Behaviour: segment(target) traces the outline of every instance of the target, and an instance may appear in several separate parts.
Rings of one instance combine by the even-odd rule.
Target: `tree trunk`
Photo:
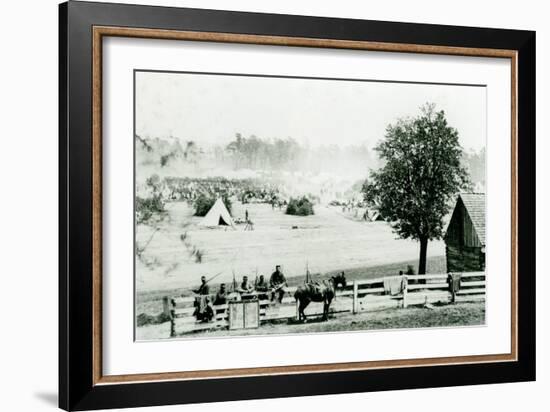
[[[418,275],[422,275],[426,273],[426,258],[427,254],[428,238],[426,237],[421,237],[420,240],[420,251],[419,262]]]

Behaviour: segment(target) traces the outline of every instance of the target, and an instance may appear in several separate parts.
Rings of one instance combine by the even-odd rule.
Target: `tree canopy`
[[[426,104],[421,109],[421,114],[413,118],[401,119],[387,126],[385,137],[375,148],[383,164],[378,170],[370,172],[370,176],[363,185],[363,192],[366,201],[375,206],[400,237],[418,240],[420,244],[419,274],[424,274],[426,270],[426,255],[428,241],[441,238],[444,230],[444,217],[449,213],[453,197],[462,190],[468,189],[470,185],[468,173],[461,163],[462,151],[457,130],[449,126],[443,110],[436,112],[434,104]]]

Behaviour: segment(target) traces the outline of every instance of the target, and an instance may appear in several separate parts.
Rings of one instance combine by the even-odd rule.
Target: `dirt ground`
[[[424,328],[441,327],[479,326],[485,324],[485,301],[451,304],[435,305],[428,309],[420,306],[414,306],[404,309],[388,309],[372,312],[363,312],[356,314],[334,314],[326,323],[316,319],[312,319],[306,323],[299,323],[293,320],[262,324],[260,328],[249,330],[236,330],[230,331],[225,329],[196,332],[192,335],[183,335],[179,338],[191,337],[201,339],[232,336],[255,335],[293,334],[347,331]],[[153,325],[138,329],[137,340],[169,338],[169,322],[159,325]]]

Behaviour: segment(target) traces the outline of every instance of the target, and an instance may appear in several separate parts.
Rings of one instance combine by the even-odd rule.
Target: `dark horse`
[[[340,284],[344,289],[346,286],[346,281],[344,272],[332,277],[320,283],[309,282],[296,288],[294,296],[298,304],[298,321],[306,321],[307,319],[304,311],[310,302],[323,302],[323,320],[328,320],[328,317],[330,305],[335,296],[335,290]]]

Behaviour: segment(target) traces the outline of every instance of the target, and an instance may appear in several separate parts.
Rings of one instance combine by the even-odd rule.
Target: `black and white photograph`
[[[273,76],[268,75],[157,71],[134,69],[135,293],[135,340],[140,341],[170,339],[204,339],[250,335],[279,335],[423,328],[484,326],[485,321],[486,138],[487,134],[486,87],[481,84],[451,84],[389,81],[382,79],[353,79]]]
[[[546,405],[550,383],[548,275],[545,270],[550,228],[547,218],[550,130],[544,115],[550,111],[550,27],[544,1],[442,3],[434,0],[384,2],[211,0],[33,0],[2,3],[2,143],[0,167],[2,174],[2,368],[0,410],[12,412],[84,411],[275,412],[401,411],[412,412],[522,411],[526,405]]]

